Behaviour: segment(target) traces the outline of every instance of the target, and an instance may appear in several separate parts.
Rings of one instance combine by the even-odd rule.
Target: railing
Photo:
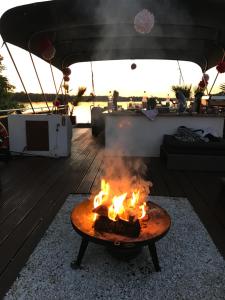
[[[60,105],[59,107],[53,106],[49,106],[49,108],[48,110],[47,106],[41,107],[34,107],[35,113],[39,113],[37,114],[44,113],[63,113],[61,112],[67,113],[68,111],[68,105]],[[26,108],[19,108],[17,109],[10,109],[0,110],[0,117],[5,117],[10,114],[15,113],[20,114],[24,113],[24,114],[28,113],[32,113],[33,115],[32,109]],[[50,112],[49,110],[50,108]]]

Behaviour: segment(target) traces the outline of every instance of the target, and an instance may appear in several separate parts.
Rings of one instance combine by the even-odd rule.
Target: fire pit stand
[[[166,211],[155,203],[150,202],[150,208],[149,219],[144,221],[140,220],[141,228],[140,236],[133,238],[110,233],[100,233],[95,231],[93,227],[93,220],[92,203],[87,199],[74,207],[71,216],[71,222],[74,229],[78,234],[82,236],[82,240],[78,254],[77,259],[71,263],[71,267],[74,269],[80,268],[82,260],[89,242],[92,242],[106,246],[113,255],[119,258],[131,258],[135,256],[139,253],[143,246],[148,246],[151,257],[156,271],[161,271],[160,267],[155,242],[161,239],[168,231],[170,227],[171,221],[170,217]]]

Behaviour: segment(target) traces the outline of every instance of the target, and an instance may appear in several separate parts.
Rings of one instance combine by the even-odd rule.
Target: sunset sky
[[[113,61],[93,62],[93,67],[95,87],[95,91],[96,95],[107,95],[110,90],[118,90],[121,96],[129,96],[142,95],[145,90],[148,96],[167,96],[169,93],[172,98],[174,96],[171,90],[171,86],[179,84],[180,80],[180,74],[177,61],[151,60],[124,60],[122,61]],[[29,53],[12,45],[8,45],[11,51],[23,79],[28,92],[41,92],[38,83],[30,58]],[[90,62],[75,64],[71,66],[72,73],[70,77],[70,86],[71,94],[75,94],[79,86],[87,86],[86,96],[92,92],[91,77],[91,69]],[[44,60],[34,57],[35,64],[39,74],[45,93],[54,93],[55,91],[49,65]],[[190,84],[197,86],[202,76],[201,70],[199,66],[193,63],[180,61],[180,64],[185,84]],[[0,49],[0,53],[4,58],[4,64],[6,68],[5,74],[12,85],[16,86],[16,91],[22,91],[23,89],[13,65],[7,52],[5,46]],[[13,7],[35,2],[42,2],[33,0],[10,0],[10,1],[0,1],[0,16],[7,10]],[[218,85],[225,82],[225,73],[219,74],[217,82],[213,92],[218,92]],[[210,75],[209,85],[209,89],[217,73],[214,67],[206,72]],[[54,75],[59,86],[62,77],[62,73],[54,67]],[[131,63],[136,63],[137,67],[135,70],[131,70]],[[1,46],[3,40],[0,38]]]

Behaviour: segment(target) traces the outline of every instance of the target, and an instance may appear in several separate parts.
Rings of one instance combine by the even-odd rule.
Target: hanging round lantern
[[[64,76],[68,76],[71,75],[71,69],[68,67],[64,68],[62,71]]]
[[[68,76],[64,76],[63,78],[65,82],[68,82],[70,79],[70,77]]]
[[[45,36],[45,37],[38,38],[37,42],[36,40],[37,45],[37,49],[40,54],[41,54],[49,48],[53,47],[52,46],[52,43],[50,39],[49,38]]]
[[[47,36],[43,36],[39,38],[38,39],[38,40],[32,42],[34,46],[36,42],[36,44],[35,48],[36,48],[38,52],[42,57],[44,59],[48,61],[52,60],[54,58],[56,51],[56,50],[52,43],[51,38],[50,40]]]
[[[202,79],[204,81],[208,83],[209,77],[209,75],[205,73],[204,72]]]
[[[142,34],[145,34],[150,33],[150,32],[152,29],[153,28],[155,19],[153,14],[148,10],[146,9],[144,9],[138,13],[137,14],[134,19],[134,27],[136,31]]]
[[[51,46],[47,48],[41,53],[43,58],[46,60],[50,61],[51,60],[54,58],[56,51],[55,47],[53,46]]]
[[[53,105],[56,107],[59,107],[61,104],[60,100],[57,98],[53,101]]]
[[[222,61],[218,63],[216,67],[217,71],[220,73],[224,73],[225,71],[225,61]]]
[[[199,88],[203,89],[207,86],[208,82],[206,82],[203,80],[201,80],[198,85],[199,87]]]
[[[135,63],[133,63],[131,65],[131,69],[133,70],[137,68],[135,67],[137,67]]]

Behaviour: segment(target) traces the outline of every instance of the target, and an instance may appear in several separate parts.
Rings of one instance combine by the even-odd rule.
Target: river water
[[[79,123],[91,123],[91,108],[94,107],[100,107],[102,108],[107,107],[108,103],[106,102],[94,101],[96,102],[79,102],[78,106],[73,107],[69,102],[69,108],[72,113],[72,115],[76,116],[76,122]],[[45,102],[32,102],[33,106],[36,112],[44,111],[48,110]],[[124,109],[127,109],[129,102],[118,102],[118,107],[120,107]],[[26,103],[25,106],[27,108],[26,112],[32,112],[31,108],[29,103]],[[140,105],[140,102],[132,102],[134,106],[135,105]],[[52,109],[52,102],[48,102],[50,109]]]

